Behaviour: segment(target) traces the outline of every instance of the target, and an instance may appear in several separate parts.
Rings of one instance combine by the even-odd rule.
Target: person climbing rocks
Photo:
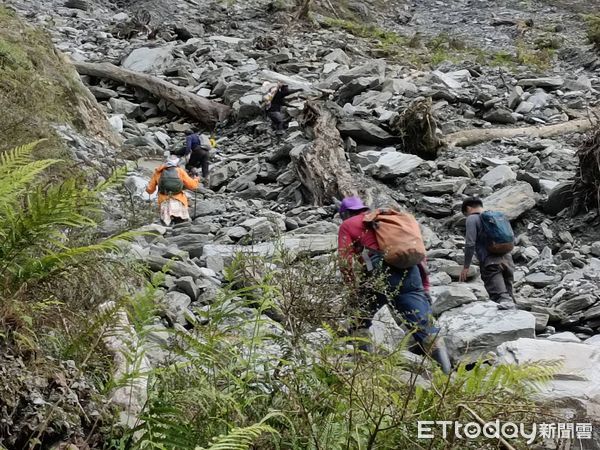
[[[359,197],[347,197],[340,203],[339,212],[343,220],[338,233],[338,250],[342,265],[342,274],[347,283],[356,283],[353,267],[355,257],[360,256],[361,269],[366,272],[368,278],[382,274],[387,285],[384,293],[374,289],[370,289],[375,298],[369,305],[369,313],[373,314],[386,304],[392,306],[402,317],[409,327],[415,329],[414,338],[423,353],[430,354],[446,374],[451,372],[451,364],[442,338],[438,338],[439,329],[434,323],[430,301],[424,287],[424,282],[429,287],[426,266],[417,264],[405,269],[399,269],[387,263],[383,258],[374,228],[365,219],[370,210]],[[371,319],[363,322],[360,326],[364,332],[370,325]]]
[[[160,211],[161,222],[166,226],[183,222],[190,219],[188,208],[188,199],[186,195],[183,191],[184,189],[196,190],[199,184],[199,177],[190,177],[184,169],[179,167],[180,159],[174,155],[170,155],[165,164],[156,169],[146,189],[147,194],[153,194],[158,188],[158,203]]]
[[[171,153],[177,156],[185,158],[186,162],[185,167],[188,173],[192,174],[196,173],[198,168],[201,168],[202,178],[205,184],[208,183],[209,175],[209,170],[210,152],[214,147],[215,141],[204,134],[198,134],[189,129],[185,131],[186,139],[185,147]]]
[[[291,92],[288,85],[279,82],[276,86],[272,88],[265,96],[263,100],[266,113],[272,123],[273,128],[278,135],[283,134],[287,126],[285,115],[282,110],[283,106],[289,106],[285,101],[285,97],[289,95]]]
[[[482,199],[472,197],[464,200],[462,204],[462,212],[466,217],[466,228],[464,256],[464,264],[459,279],[462,283],[467,280],[471,263],[475,254],[479,262],[481,277],[490,299],[498,304],[498,309],[503,310],[515,309],[515,305],[513,293],[514,263],[510,252],[513,247],[514,237],[510,223],[502,213],[498,212],[484,211]]]

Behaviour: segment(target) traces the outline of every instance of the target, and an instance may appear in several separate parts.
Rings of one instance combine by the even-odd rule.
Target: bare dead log
[[[596,125],[591,119],[578,119],[559,124],[543,126],[535,126],[516,128],[503,128],[477,129],[465,130],[449,134],[444,138],[445,144],[451,146],[466,147],[497,139],[508,138],[519,136],[537,137],[541,138],[577,132],[584,132],[589,130]]]
[[[358,194],[353,185],[350,166],[346,158],[341,137],[337,129],[335,116],[322,104],[312,101],[308,101],[305,106],[301,120],[302,125],[313,141],[302,148],[296,149],[290,154],[298,179],[310,194],[312,203],[317,205],[333,204],[333,199]]]
[[[100,78],[107,78],[115,81],[144,89],[154,95],[171,103],[187,113],[192,118],[207,126],[211,127],[227,118],[231,112],[231,107],[200,97],[164,80],[148,75],[121,68],[109,63],[96,63],[72,62],[76,69],[81,75],[87,75]]]

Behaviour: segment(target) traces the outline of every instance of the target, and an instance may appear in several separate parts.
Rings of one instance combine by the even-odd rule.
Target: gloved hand
[[[210,143],[210,144],[212,148],[216,148],[217,146],[217,142],[215,138],[211,138],[209,139]]]

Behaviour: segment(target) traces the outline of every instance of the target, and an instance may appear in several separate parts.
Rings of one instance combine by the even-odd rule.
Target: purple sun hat
[[[369,209],[363,202],[360,198],[356,196],[348,197],[343,199],[340,205],[339,212],[342,213],[346,211],[353,211],[364,210]]]

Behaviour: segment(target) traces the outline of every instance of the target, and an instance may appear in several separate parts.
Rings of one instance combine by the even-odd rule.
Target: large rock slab
[[[340,122],[337,127],[340,133],[344,137],[350,137],[354,139],[358,142],[379,145],[387,145],[399,142],[399,138],[392,135],[378,126],[365,120],[355,120],[355,121]]]
[[[522,182],[504,188],[484,199],[484,205],[486,209],[500,211],[504,213],[510,221],[516,219],[526,212],[536,206],[536,197],[532,187],[528,183]]]
[[[453,360],[463,360],[472,361],[491,351],[495,351],[497,346],[507,341],[511,341],[520,338],[535,338],[536,319],[531,313],[519,310],[498,310],[496,302],[475,302],[445,312],[440,316],[438,323],[442,330],[441,334],[445,336],[448,349]]]
[[[557,362],[561,363],[551,382],[541,385],[537,395],[541,401],[550,403],[551,407],[577,411],[580,417],[593,420],[600,420],[600,346],[577,343],[521,338],[514,341],[503,343],[497,349],[499,363],[526,365],[540,363]]]
[[[432,307],[433,313],[436,317],[448,310],[470,303],[477,301],[477,298],[473,292],[466,285],[452,284],[454,285],[442,286],[433,286],[431,289],[431,295],[433,302]]]
[[[154,48],[142,47],[134,50],[123,60],[122,65],[123,68],[138,72],[151,73],[156,73],[161,71],[173,62],[172,50],[172,46],[166,47],[158,47]]]
[[[337,76],[341,81],[343,83],[347,83],[352,80],[358,78],[363,77],[367,77],[376,76],[383,80],[385,76],[386,64],[386,60],[381,59],[370,61],[364,65],[355,67],[337,75]]]
[[[565,82],[563,78],[557,77],[546,77],[542,78],[528,78],[519,80],[517,84],[519,86],[531,87],[546,88],[558,88],[562,86]]]
[[[341,102],[340,104],[350,101],[356,96],[361,93],[367,90],[376,87],[379,83],[379,79],[374,77],[368,78],[358,78],[351,81],[340,88],[337,93],[338,100]]]
[[[248,255],[267,257],[271,257],[280,251],[287,251],[294,255],[301,255],[303,254],[314,255],[333,252],[337,247],[337,234],[332,234],[320,235],[313,234],[309,235],[302,235],[286,236],[277,242],[265,242],[249,246],[216,244],[209,244],[204,246],[202,257],[205,261],[208,268],[218,272],[230,263],[236,254],[241,253]]]
[[[480,180],[486,185],[493,188],[497,188],[505,186],[512,181],[516,180],[516,175],[509,166],[505,165],[500,165],[493,168],[484,175]]]
[[[389,152],[387,153],[382,153],[378,160],[366,168],[367,173],[376,178],[384,179],[388,179],[409,174],[424,162],[419,156],[397,152]]]
[[[186,276],[190,276],[194,278],[200,278],[203,274],[201,268],[197,266],[191,261],[180,261],[172,260],[156,255],[151,255],[143,260],[153,271],[158,272],[162,271],[165,268],[167,268],[167,272],[172,274],[179,278]]]

